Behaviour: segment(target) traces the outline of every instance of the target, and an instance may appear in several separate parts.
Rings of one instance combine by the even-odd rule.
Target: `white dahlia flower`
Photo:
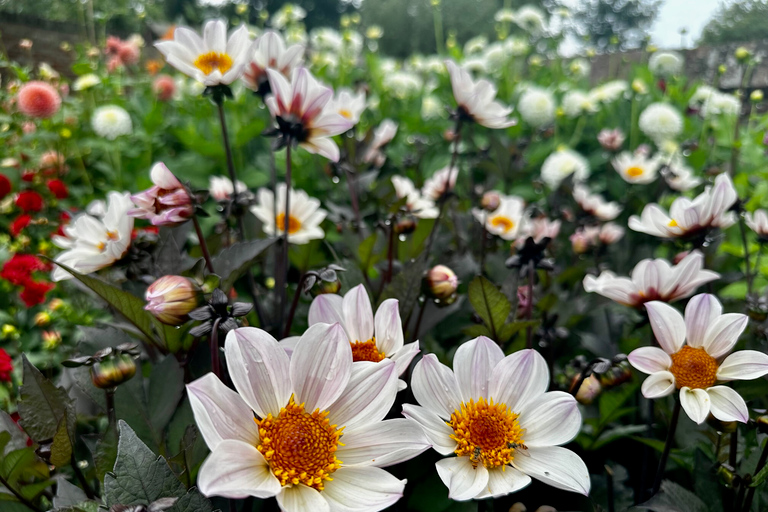
[[[666,51],[661,51],[653,54],[649,60],[649,68],[654,74],[665,77],[677,75],[682,71],[684,62],[682,56],[676,52]]]
[[[641,114],[639,118],[639,127],[641,131],[655,142],[660,143],[667,140],[676,138],[683,131],[683,119],[679,112],[673,107],[664,103],[653,103],[646,108]]]
[[[589,164],[583,156],[573,150],[566,148],[562,148],[549,155],[543,163],[541,169],[541,179],[552,189],[557,188],[565,177],[573,175],[573,180],[577,182],[586,180],[590,173]]]
[[[93,130],[96,134],[109,140],[115,140],[118,136],[127,135],[132,133],[132,122],[130,116],[126,110],[116,105],[109,105],[98,108],[93,112],[91,122]]]
[[[320,208],[320,200],[310,197],[306,192],[292,188],[290,192],[290,201],[288,217],[288,239],[290,243],[302,245],[316,239],[323,239],[325,234],[320,225],[327,215],[326,211]],[[278,183],[277,188],[277,205],[274,204],[274,196],[271,190],[267,188],[260,188],[257,194],[258,203],[250,208],[251,212],[262,221],[264,232],[270,236],[280,236],[284,234],[285,220],[286,183]]]

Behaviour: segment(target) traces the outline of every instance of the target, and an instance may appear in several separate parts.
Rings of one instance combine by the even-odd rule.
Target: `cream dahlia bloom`
[[[658,205],[654,203],[645,206],[640,217],[634,215],[629,218],[628,226],[632,230],[663,238],[679,238],[698,234],[709,228],[715,227],[724,229],[734,224],[737,219],[735,212],[728,211],[738,198],[736,190],[727,174],[720,174],[712,187],[707,187],[704,192],[692,200],[685,197],[680,197],[674,200],[668,214]]]
[[[715,91],[707,97],[702,106],[701,114],[706,118],[718,115],[730,116],[734,116],[740,113],[741,109],[741,101],[734,95],[722,93]]]
[[[648,158],[642,153],[631,153],[625,151],[616,156],[612,161],[612,165],[616,171],[626,182],[636,184],[647,184],[656,180],[662,161],[660,157]]]
[[[589,93],[593,101],[605,104],[611,103],[622,97],[629,88],[629,84],[625,81],[621,80],[613,80],[615,81],[608,82],[593,89]]]
[[[768,373],[768,355],[759,351],[747,350],[739,351],[729,355],[748,323],[747,315],[733,313],[723,314],[721,304],[714,295],[700,294],[690,300],[685,311],[685,317],[666,303],[654,301],[645,305],[654,334],[661,348],[655,347],[642,347],[631,352],[628,357],[629,361],[637,370],[650,375],[642,384],[641,391],[645,397],[651,399],[664,397],[679,390],[682,408],[692,420],[699,424],[705,421],[709,414],[722,421],[737,421],[745,423],[749,420],[749,413],[744,399],[731,388],[716,384],[723,381],[756,379]]]
[[[474,81],[469,72],[452,61],[446,59],[445,63],[450,76],[454,96],[458,106],[460,116],[468,118],[481,125],[490,128],[506,128],[514,125],[516,121],[507,117],[512,113],[512,108],[504,106],[496,100],[497,89],[492,83],[484,79]]]
[[[521,95],[518,101],[518,110],[521,116],[526,123],[535,128],[540,128],[553,122],[555,117],[556,105],[555,99],[551,92],[537,87],[529,87]]]
[[[583,181],[589,176],[590,172],[589,165],[586,159],[578,153],[568,148],[561,148],[550,154],[543,163],[541,169],[541,179],[552,189],[556,189],[565,178],[572,175],[575,182]]]
[[[501,496],[520,490],[529,484],[532,477],[554,487],[587,495],[590,489],[589,473],[585,464],[575,453],[559,446],[572,440],[578,433],[581,426],[581,417],[575,397],[560,391],[545,392],[549,385],[549,373],[545,359],[534,350],[521,350],[506,357],[496,343],[484,336],[461,344],[454,356],[454,370],[440,363],[433,354],[426,355],[414,368],[411,383],[414,395],[421,406],[405,404],[402,413],[420,424],[435,450],[442,455],[457,455],[441,459],[436,465],[439,476],[448,488],[450,498],[459,501]]]
[[[616,276],[613,272],[604,271],[597,277],[588,274],[583,281],[584,291],[597,293],[626,306],[639,307],[650,301],[672,302],[692,295],[698,287],[720,278],[720,274],[703,268],[704,260],[703,254],[698,251],[692,251],[676,265],[672,266],[666,259],[644,259],[635,266],[630,278]]]
[[[327,215],[326,211],[320,208],[320,200],[310,197],[306,192],[292,188],[290,192],[289,228],[288,237],[290,243],[302,245],[308,243],[312,240],[324,238],[325,234],[320,225]],[[275,206],[273,193],[269,188],[259,188],[257,195],[258,204],[251,207],[251,212],[262,221],[264,232],[270,236],[280,236],[284,235],[285,217],[286,213],[285,209],[286,187],[285,183],[278,183],[277,188],[277,205]]]
[[[128,135],[132,133],[132,124],[131,117],[125,109],[116,105],[107,105],[98,108],[93,112],[91,122],[94,132],[98,135],[109,140],[114,140],[118,137],[124,135]]]
[[[88,274],[109,266],[123,257],[130,246],[134,220],[127,212],[134,207],[129,193],[109,192],[108,197],[108,204],[103,214],[97,217],[87,213],[80,214],[69,224],[63,228],[65,236],[53,235],[52,240],[54,244],[65,250],[56,257],[55,261],[63,264],[82,274]],[[53,282],[73,278],[70,273],[57,266],[52,273]]]
[[[268,83],[267,69],[272,69],[278,71],[286,77],[290,77],[294,69],[300,65],[303,59],[304,47],[298,44],[287,47],[280,33],[268,29],[254,43],[249,56],[250,60],[244,68],[243,80],[248,88],[255,91],[263,91]]]
[[[202,39],[195,31],[185,27],[175,28],[173,40],[155,43],[156,48],[162,53],[170,65],[208,87],[231,84],[241,76],[244,68],[250,57],[252,44],[247,27],[243,24],[228,37],[226,21],[221,20],[208,20],[204,26]]]
[[[418,340],[405,345],[402,323],[399,311],[399,301],[395,299],[388,299],[382,302],[374,315],[370,299],[364,286],[361,284],[353,288],[342,297],[335,294],[322,294],[315,298],[310,305],[308,322],[309,327],[318,323],[338,323],[343,327],[352,350],[353,362],[368,361],[376,363],[391,360],[395,362],[397,376],[403,374],[419,351]],[[405,389],[406,383],[400,380],[398,384],[399,389]]]
[[[573,190],[573,195],[574,199],[585,213],[593,216],[602,221],[609,221],[614,219],[622,212],[622,207],[616,202],[607,202],[598,194],[591,193],[588,187],[580,183],[575,183]]]
[[[641,131],[655,142],[659,144],[667,140],[676,138],[683,131],[683,119],[679,112],[673,107],[665,103],[653,103],[646,108],[641,114],[639,118],[638,125]]]
[[[508,196],[500,195],[500,205],[492,212],[488,212],[484,209],[474,208],[471,213],[480,223],[484,225],[486,230],[490,233],[498,236],[505,240],[514,240],[520,236],[524,221],[525,202],[522,198],[515,196]]]
[[[649,68],[654,74],[667,77],[679,74],[682,71],[684,62],[682,57],[676,52],[667,51],[665,52],[657,52],[653,54],[649,60]]]
[[[73,91],[79,91],[86,90],[97,85],[101,84],[101,80],[96,74],[90,73],[81,76],[77,78],[74,82],[72,86]]]
[[[571,90],[564,95],[562,101],[562,108],[565,115],[571,118],[576,118],[583,114],[594,113],[599,110],[599,106],[589,94],[580,90]]]
[[[431,199],[422,195],[409,178],[395,175],[391,179],[398,199],[406,199],[405,208],[416,217],[426,219],[433,219],[437,218],[439,214],[439,210]]]
[[[196,423],[211,453],[200,468],[197,484],[203,495],[237,499],[252,496],[262,499],[275,496],[282,511],[288,512],[319,511],[382,510],[401,498],[405,483],[380,468],[410,459],[430,446],[418,426],[407,420],[384,420],[397,395],[396,363],[353,363],[350,345],[341,325],[315,324],[301,336],[290,359],[274,338],[262,330],[248,327],[233,330],[226,336],[225,351],[230,377],[237,392],[231,390],[211,373],[189,384],[187,388]]]

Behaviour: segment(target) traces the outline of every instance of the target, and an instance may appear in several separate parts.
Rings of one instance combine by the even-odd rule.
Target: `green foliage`
[[[573,23],[570,29],[588,41],[590,45],[601,50],[625,50],[639,47],[656,17],[661,4],[660,0],[651,1],[635,0],[588,0],[579,3],[573,13]]]
[[[701,36],[700,43],[715,45],[719,44],[758,41],[763,40],[768,29],[768,3],[764,0],[739,0],[732,2],[722,3],[703,30]]]

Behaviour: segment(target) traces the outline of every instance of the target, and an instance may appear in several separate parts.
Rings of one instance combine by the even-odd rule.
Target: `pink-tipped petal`
[[[748,319],[747,315],[734,313],[720,315],[713,323],[709,324],[705,334],[704,333],[703,347],[712,357],[719,358],[730,352],[737,342],[739,337],[746,328],[748,323]]]
[[[353,364],[350,379],[344,391],[334,403],[328,407],[330,422],[345,427],[345,434],[353,431],[357,428],[380,421],[386,416],[395,400],[397,392],[397,376],[395,363],[390,360],[384,360],[378,363],[364,361]]]
[[[519,491],[528,486],[532,481],[530,477],[522,472],[510,466],[499,467],[489,470],[489,477],[488,484],[484,490],[475,499],[484,499],[490,497],[497,497]]]
[[[374,467],[361,467],[342,467],[333,474],[333,480],[326,482],[324,486],[323,494],[333,512],[358,512],[383,510],[394,504],[402,497],[406,481],[398,479],[384,470]],[[313,508],[305,510],[314,512]]]
[[[572,440],[579,432],[581,425],[581,415],[575,398],[570,394],[560,391],[551,391],[544,394],[528,403],[519,416],[520,427],[525,430],[525,443],[529,446],[543,446],[562,445]]]
[[[683,345],[685,341],[686,329],[684,318],[677,310],[665,303],[657,301],[653,301],[645,304],[646,309],[652,329],[657,340],[662,349],[669,354],[676,353]]]
[[[422,429],[436,451],[442,455],[448,455],[454,452],[457,447],[457,443],[450,436],[454,434],[453,430],[448,424],[435,414],[424,407],[408,404],[403,404],[403,415],[416,422]]]
[[[733,353],[724,359],[720,365],[717,372],[717,379],[722,381],[741,380],[750,380],[758,378],[768,374],[768,355],[762,352],[750,350],[742,350]]]
[[[404,344],[404,339],[402,323],[399,311],[399,301],[396,299],[388,299],[383,301],[377,310],[374,319],[376,345],[379,351],[384,353],[386,356],[390,356],[402,348]]]
[[[550,486],[588,496],[591,486],[588,469],[582,459],[572,451],[556,446],[547,447],[531,447],[528,451],[529,456],[515,457],[514,462],[515,467],[526,474]]]
[[[668,370],[672,364],[671,356],[657,347],[641,347],[631,352],[628,357],[630,364],[640,371],[647,374],[651,374],[662,371]]]
[[[372,308],[367,292],[362,284],[353,288],[344,296],[342,305],[343,309],[344,321],[351,342],[365,342],[372,339],[374,335],[374,320]]]
[[[725,422],[738,421],[744,423],[749,422],[749,412],[746,404],[743,398],[733,389],[726,386],[715,386],[707,389],[706,392],[708,393],[711,404],[711,413],[718,419]]]
[[[347,465],[364,465],[380,467],[385,467],[409,460],[432,447],[419,424],[412,420],[401,418],[381,421],[371,424],[349,433],[345,432],[343,437],[344,447],[340,446],[337,452],[337,457]]]
[[[323,497],[322,493],[312,488],[301,484],[283,487],[281,492],[276,497],[279,505],[282,512],[305,512],[309,511],[316,512],[331,512],[330,506],[327,500]]]
[[[308,323],[310,326],[318,323],[332,324],[337,322],[343,324],[342,297],[335,294],[321,294],[312,301],[309,308]]]
[[[650,375],[649,377],[644,380],[641,386],[641,391],[644,397],[651,399],[663,397],[672,393],[675,389],[675,378],[673,374],[668,371],[660,371]]]

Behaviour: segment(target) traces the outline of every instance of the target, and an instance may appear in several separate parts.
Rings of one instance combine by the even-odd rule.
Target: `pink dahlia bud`
[[[613,152],[619,150],[625,140],[625,136],[621,129],[615,128],[617,129],[604,129],[600,131],[597,137],[598,141],[604,150]]]
[[[444,300],[450,298],[456,292],[458,285],[458,277],[451,269],[444,265],[437,265],[428,271],[426,281],[429,292],[437,299]]]
[[[174,275],[160,277],[148,287],[145,297],[148,302],[144,309],[151,312],[159,321],[169,325],[180,325],[188,320],[188,314],[200,304],[201,288],[193,281],[186,277]]]
[[[154,186],[130,197],[137,207],[128,211],[129,216],[149,220],[154,226],[171,226],[185,223],[194,213],[194,206],[188,192],[182,184],[162,162],[153,165],[151,172],[151,178]]]
[[[153,90],[159,100],[164,102],[172,99],[176,90],[176,85],[174,79],[170,76],[166,74],[161,74],[153,81]]]
[[[487,211],[495,211],[500,206],[501,202],[501,196],[499,192],[495,191],[486,191],[481,200],[481,207]]]
[[[599,379],[593,374],[585,379],[580,386],[575,397],[578,402],[585,405],[591,404],[600,394],[602,390],[602,386]],[[577,375],[576,379],[578,379]]]
[[[111,389],[131,379],[136,373],[137,368],[133,357],[128,354],[120,354],[102,360],[93,364],[90,369],[90,372],[93,384],[100,389]]]
[[[19,111],[28,116],[42,118],[48,118],[54,115],[60,108],[62,99],[56,89],[47,83],[40,81],[30,81],[21,87],[16,98]]]

